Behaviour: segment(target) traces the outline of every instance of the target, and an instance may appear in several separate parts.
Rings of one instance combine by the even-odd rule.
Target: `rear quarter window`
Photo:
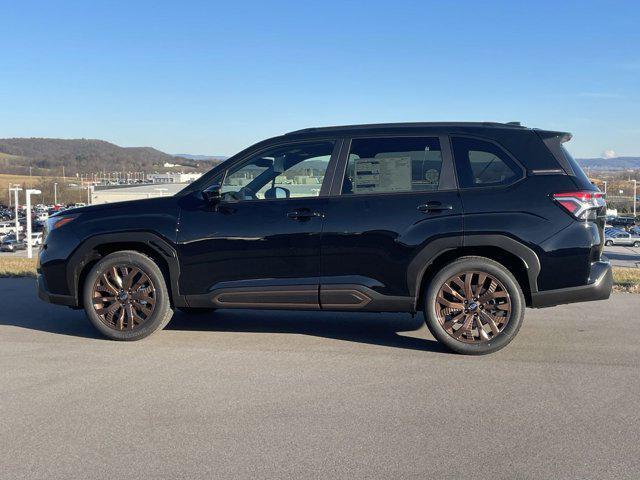
[[[587,176],[584,172],[581,167],[578,163],[564,146],[565,145],[561,145],[561,151],[568,163],[570,164],[575,176],[579,179],[580,183],[587,184],[591,184],[591,183]]]
[[[518,165],[504,150],[494,143],[480,139],[463,137],[452,137],[452,144],[459,181],[461,188],[473,188],[508,185],[517,181],[523,176],[522,170]]]

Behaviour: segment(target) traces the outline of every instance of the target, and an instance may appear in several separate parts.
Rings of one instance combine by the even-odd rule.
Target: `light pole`
[[[14,221],[15,219],[15,227],[16,231],[15,233],[17,242],[19,239],[19,218],[18,203],[19,203],[18,192],[23,190],[19,186],[15,186],[9,189],[14,192],[15,215]]]
[[[607,189],[607,181],[605,180],[603,180],[604,188],[604,192],[603,192],[606,197]]]
[[[54,182],[54,205],[57,205],[57,184],[58,183]]]
[[[637,191],[637,180],[633,179],[632,181],[634,185],[633,196],[633,211],[634,219],[636,216],[636,211]]]
[[[26,216],[27,230],[26,234],[27,248],[27,255],[30,260],[33,256],[32,248],[31,227],[32,229],[31,220],[31,195],[37,195],[41,194],[41,191],[36,189],[28,189],[25,191],[26,197],[26,205],[27,209]]]

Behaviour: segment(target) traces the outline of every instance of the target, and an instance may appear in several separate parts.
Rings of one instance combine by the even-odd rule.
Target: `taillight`
[[[569,213],[577,219],[582,220],[592,220],[596,218],[597,214],[597,210],[605,206],[604,193],[597,191],[577,191],[573,192],[568,192],[553,194],[552,198]]]

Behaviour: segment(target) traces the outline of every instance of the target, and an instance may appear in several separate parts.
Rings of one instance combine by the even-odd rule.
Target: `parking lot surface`
[[[2,478],[435,478],[526,479],[640,478],[640,373],[640,295],[615,294],[610,300],[529,311],[519,336],[501,352],[483,357],[463,357],[444,352],[422,325],[422,318],[405,315],[222,311],[207,316],[189,317],[178,312],[166,330],[138,343],[116,343],[99,338],[80,312],[41,303],[36,298],[33,279],[0,279],[0,416]]]
[[[11,252],[4,252],[0,251],[0,257],[7,256],[5,257],[12,258],[17,258],[15,257],[26,258],[27,256],[27,250],[17,250],[19,251]],[[34,249],[34,253],[33,254],[34,258],[35,258],[37,254],[37,250]]]
[[[622,267],[629,267],[636,268],[640,267],[640,248],[621,246],[604,247],[604,253],[611,262],[612,265]]]

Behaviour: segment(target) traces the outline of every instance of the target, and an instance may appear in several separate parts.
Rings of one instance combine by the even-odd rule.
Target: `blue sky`
[[[621,155],[640,155],[640,2],[547,1],[527,2],[330,1],[260,2],[130,1],[34,2],[26,1],[3,2],[0,18],[0,137],[27,136],[104,139],[125,146],[153,146],[170,153],[230,154],[260,139],[303,127],[353,123],[456,120],[522,121],[526,125],[574,132],[569,148],[576,156],[597,156],[610,149]]]

